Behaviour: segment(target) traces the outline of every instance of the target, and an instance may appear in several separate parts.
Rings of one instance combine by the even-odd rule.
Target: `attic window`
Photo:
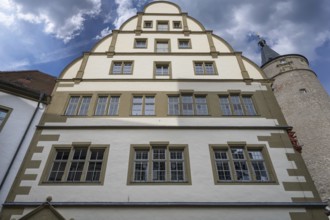
[[[152,21],[144,21],[144,28],[152,28]]]
[[[281,59],[280,62],[280,64],[286,64],[288,62],[284,59]]]
[[[300,88],[302,89],[299,89],[299,92],[303,94],[306,94],[307,92],[308,91],[304,88]]]

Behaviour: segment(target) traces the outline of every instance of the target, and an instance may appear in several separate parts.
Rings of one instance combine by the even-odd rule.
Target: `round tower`
[[[261,48],[262,63],[261,67],[269,79],[274,79],[273,86],[273,90],[287,122],[291,126],[296,133],[298,140],[302,146],[302,155],[318,190],[323,201],[330,198],[330,104],[330,98],[318,79],[314,71],[310,69],[307,58],[298,54],[294,54],[280,55],[269,47],[264,39],[260,39],[258,44]]]

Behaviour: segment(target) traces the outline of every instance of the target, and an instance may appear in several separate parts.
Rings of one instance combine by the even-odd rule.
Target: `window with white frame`
[[[86,116],[88,113],[89,108],[91,100],[91,96],[75,96],[75,95],[70,97],[65,113],[65,115],[70,116],[76,115],[81,116]]]
[[[257,115],[252,97],[247,95],[231,94],[229,95],[223,95],[219,96],[220,107],[223,115],[235,115],[240,116],[244,115],[253,116]]]
[[[210,61],[196,61],[194,62],[194,66],[195,74],[198,75],[216,75],[217,73],[214,62]]]
[[[133,62],[131,61],[115,61],[112,63],[111,74],[116,75],[128,75],[132,74],[133,68]]]
[[[266,164],[263,151],[261,148],[238,147],[234,146],[236,147],[222,148],[212,147],[212,161],[215,173],[216,179],[219,182],[231,182],[235,181],[240,182],[270,182],[271,180],[269,173],[269,169]]]
[[[98,97],[96,106],[95,111],[95,115],[101,116],[102,115],[118,115],[120,97],[118,96],[116,96],[102,95]]]
[[[168,31],[169,29],[168,21],[157,21],[157,31]]]
[[[170,73],[170,63],[166,63],[168,62],[164,63],[165,62],[158,63],[156,61],[155,66],[155,75],[158,76],[168,76]]]
[[[208,115],[208,110],[206,96],[204,95],[197,95],[183,94],[179,96],[168,96],[168,114],[171,115]]]
[[[135,95],[134,97],[133,95],[132,106],[132,115],[155,115],[155,96],[151,95]]]
[[[53,158],[50,162],[51,162],[51,167],[47,177],[46,182],[100,182],[102,177],[102,172],[104,164],[105,156],[105,148],[79,147],[70,147],[66,148],[56,147]]]
[[[135,39],[135,46],[134,44],[135,48],[147,48],[147,39],[143,39],[137,38],[139,39]]]
[[[156,52],[159,53],[166,53],[170,52],[169,41],[170,40],[156,40]]]
[[[167,182],[178,183],[182,183],[190,181],[189,175],[187,171],[188,166],[187,157],[187,146],[169,146],[165,145],[163,146],[158,145],[156,146],[132,146],[132,153],[133,161],[131,162],[132,172],[131,182],[146,183],[162,183]]]

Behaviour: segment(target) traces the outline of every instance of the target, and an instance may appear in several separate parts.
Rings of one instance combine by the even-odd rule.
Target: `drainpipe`
[[[44,93],[41,93],[39,97],[38,103],[36,108],[33,114],[25,131],[22,137],[18,146],[12,159],[1,182],[0,189],[1,190],[8,176],[13,164],[24,141],[28,132],[35,117],[40,105],[42,100],[45,95]]]

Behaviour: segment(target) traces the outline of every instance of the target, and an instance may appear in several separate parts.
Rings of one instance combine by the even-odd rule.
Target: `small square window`
[[[173,28],[176,29],[181,29],[182,28],[181,21],[173,21]]]
[[[191,48],[190,39],[179,39],[178,41],[178,45],[179,49],[189,49]]]
[[[144,21],[144,28],[152,28],[152,21]]]
[[[168,21],[158,21],[157,24],[157,31],[168,31],[169,29]]]
[[[168,76],[170,73],[170,63],[156,63],[155,66],[155,75],[158,76]]]
[[[147,48],[147,39],[135,39],[135,42],[134,47],[137,48]]]

